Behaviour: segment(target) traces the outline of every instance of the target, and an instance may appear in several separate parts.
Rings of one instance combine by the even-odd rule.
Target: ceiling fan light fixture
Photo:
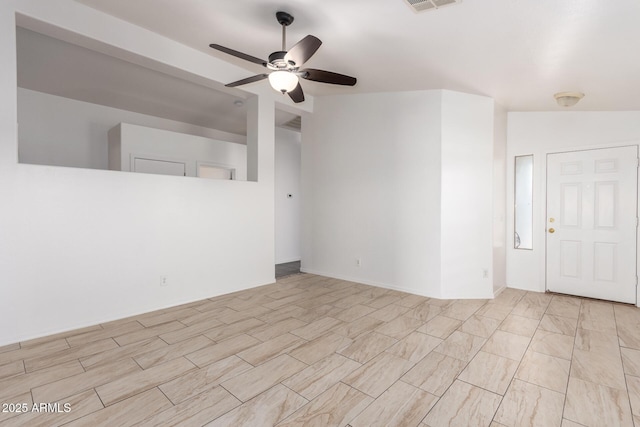
[[[268,77],[270,83],[273,88],[274,89],[284,94],[293,91],[297,87],[298,83],[298,76],[288,71],[275,71],[270,73]]]
[[[558,105],[565,107],[571,107],[578,103],[578,101],[584,97],[584,93],[578,92],[562,92],[554,94],[554,98],[555,98]]]
[[[226,84],[225,87],[235,87],[260,81],[268,78],[271,85],[275,90],[289,96],[294,103],[305,102],[304,92],[300,84],[299,78],[325,83],[348,86],[353,86],[358,82],[356,78],[341,74],[324,70],[312,69],[299,69],[303,64],[312,57],[321,45],[323,41],[309,34],[288,50],[286,50],[286,27],[293,22],[293,16],[285,12],[280,11],[275,14],[277,19],[282,26],[282,50],[274,52],[270,55],[268,62],[264,60],[218,44],[209,44],[210,47],[221,52],[264,67],[271,71],[271,73],[263,73]],[[436,1],[460,1],[458,0],[432,0]]]

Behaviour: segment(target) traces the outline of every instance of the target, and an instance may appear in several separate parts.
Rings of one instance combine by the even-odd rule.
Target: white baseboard
[[[507,287],[508,286],[504,285],[503,286],[494,291],[494,293],[493,297],[495,298],[503,292]]]
[[[434,296],[427,294],[418,289],[408,288],[401,287],[385,283],[376,282],[365,279],[354,277],[352,277],[305,268],[301,268],[301,272],[319,275],[322,276],[359,283],[367,285],[390,289],[422,296],[439,299],[492,299],[494,298],[493,294],[480,293],[476,294],[460,296],[458,295]]]
[[[276,264],[282,264],[286,263],[302,261],[300,257],[296,257],[298,258],[280,260],[276,260],[275,263]]]
[[[63,328],[58,328],[42,331],[13,339],[10,338],[11,342],[0,342],[0,347],[12,344],[46,337],[58,334],[69,332],[88,327],[93,326],[137,316],[148,313],[153,311],[166,309],[190,303],[220,296],[230,293],[251,289],[275,283],[275,277],[271,280],[264,283],[259,283],[251,285],[242,285],[233,290],[227,292],[187,299],[160,305],[156,307],[152,307],[144,311],[128,312],[115,312],[111,315],[104,317],[97,321],[93,320],[88,322],[80,321],[72,325],[67,326]]]
[[[372,286],[380,287],[384,288],[400,290],[389,285],[377,282],[369,281],[365,279],[354,277],[347,276],[343,275],[338,275],[331,273],[301,267],[301,272],[342,280],[354,282]]]

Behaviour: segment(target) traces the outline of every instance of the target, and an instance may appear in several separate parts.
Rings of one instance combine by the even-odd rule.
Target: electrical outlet
[[[164,287],[168,286],[168,280],[167,276],[161,276],[160,279],[160,286]]]
[[[489,277],[489,273],[488,269],[483,269],[483,278],[486,279]]]
[[[360,258],[356,258],[356,266],[359,267],[361,266],[361,260]]]

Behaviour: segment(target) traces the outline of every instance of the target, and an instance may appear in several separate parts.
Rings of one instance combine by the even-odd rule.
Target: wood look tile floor
[[[176,426],[398,426],[421,427],[462,426],[544,426],[640,426],[640,309],[626,305],[565,296],[506,289],[494,300],[439,300],[308,274],[295,274],[269,285],[61,334],[0,347],[0,426]],[[52,404],[44,412],[31,411],[34,404]],[[24,404],[27,413],[15,411]]]

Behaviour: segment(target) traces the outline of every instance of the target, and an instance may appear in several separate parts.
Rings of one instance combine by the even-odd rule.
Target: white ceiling
[[[436,10],[416,13],[402,0],[75,0],[245,68],[239,79],[263,72],[264,68],[208,48],[209,43],[216,43],[265,59],[272,52],[280,49],[281,29],[275,18],[275,11],[282,10],[294,14],[295,20],[288,30],[288,48],[309,33],[319,37],[324,43],[306,66],[352,75],[359,79],[356,87],[342,87],[307,81],[301,83],[306,93],[316,96],[333,94],[438,89],[447,89],[490,96],[510,111],[552,111],[564,109],[555,104],[552,94],[562,91],[581,91],[587,95],[572,110],[640,110],[640,0],[468,0]],[[240,134],[246,134],[246,108],[233,106],[239,92],[226,93],[26,30],[18,29],[18,86],[30,89]],[[296,116],[279,110],[276,124],[285,123]],[[264,80],[253,85],[269,85]]]
[[[289,47],[307,34],[312,34],[323,40],[323,45],[307,65],[355,76],[359,83],[353,88],[336,87],[308,81],[302,82],[305,91],[316,96],[339,93],[448,89],[490,96],[511,111],[558,110],[552,95],[560,91],[583,91],[586,95],[574,110],[640,110],[640,0],[468,0],[436,10],[416,13],[401,0],[78,0],[82,3],[237,64],[244,63],[207,47],[209,43],[217,43],[264,59],[280,46],[280,28],[274,17],[276,11],[283,10],[294,14],[295,20],[288,30]],[[238,79],[262,72],[262,67],[244,62],[247,74],[237,75]]]

